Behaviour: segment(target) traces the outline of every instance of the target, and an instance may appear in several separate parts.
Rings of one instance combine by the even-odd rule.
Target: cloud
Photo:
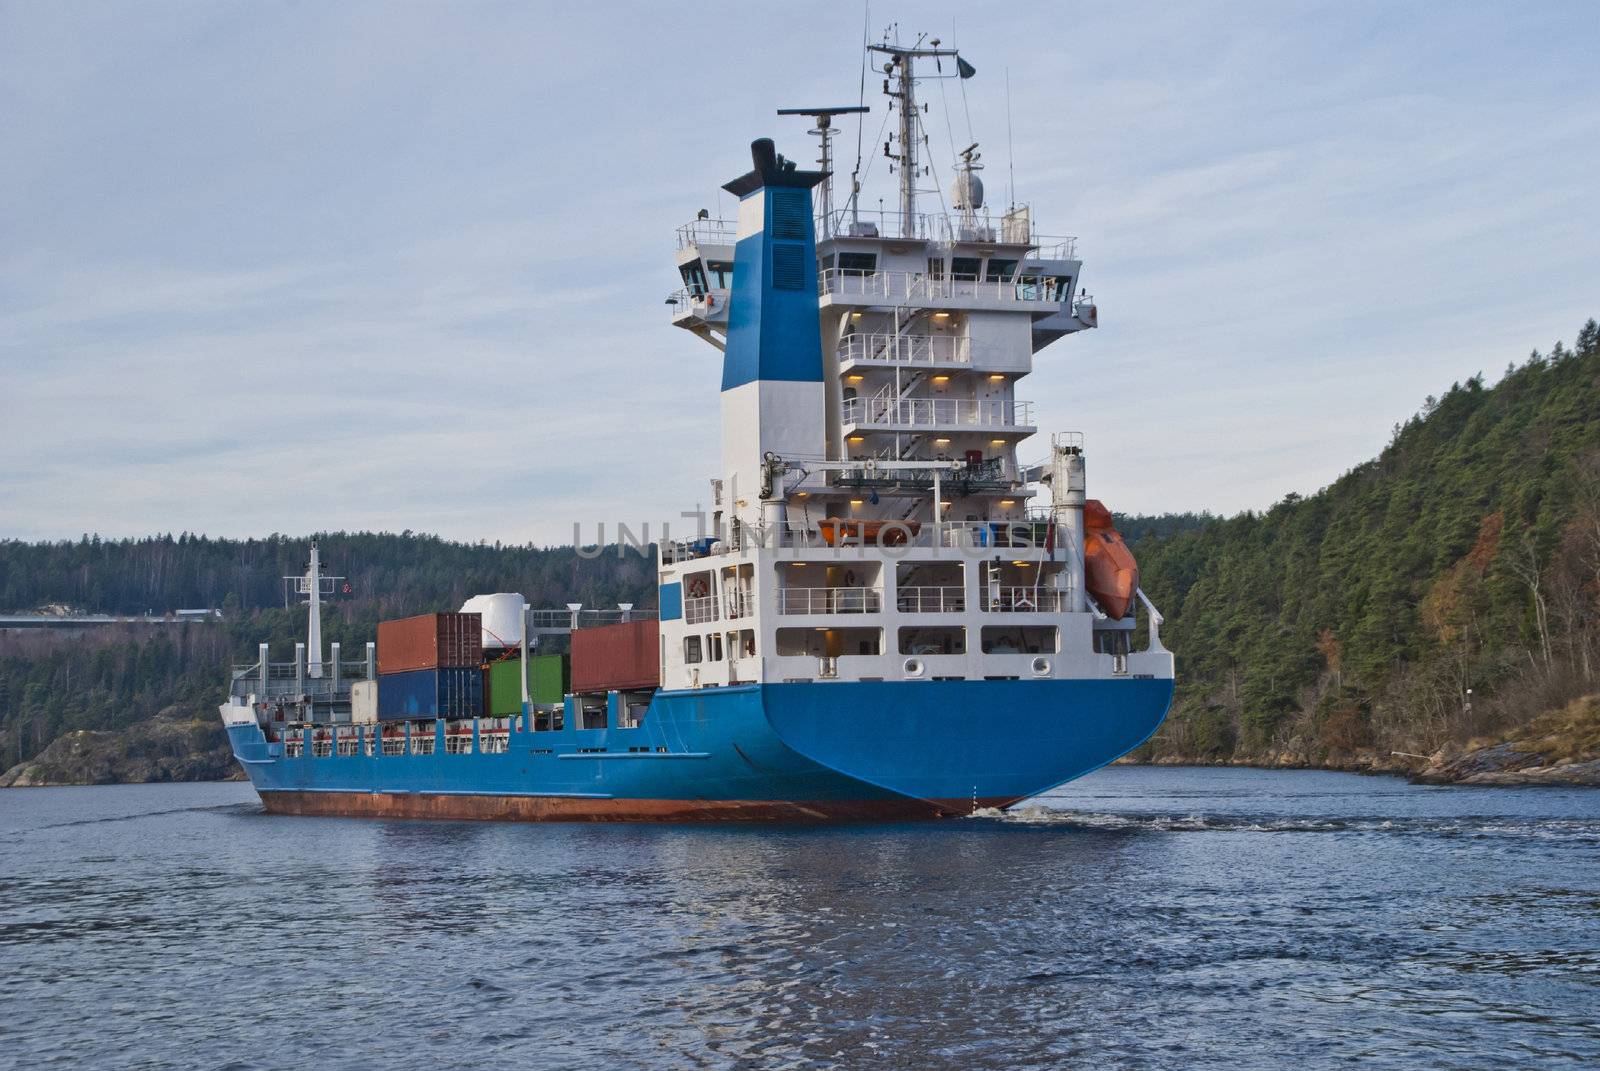
[[[746,165],[750,137],[776,133],[789,156],[808,158],[802,126],[771,114],[781,105],[850,98],[860,74],[854,20],[774,7],[760,20],[714,4],[693,21],[660,6],[550,11],[498,6],[437,8],[349,5],[165,6],[159,12],[21,4],[0,9],[0,234],[0,415],[10,444],[0,474],[0,534],[30,538],[186,529],[233,535],[332,528],[408,528],[462,538],[568,540],[573,520],[671,518],[701,498],[718,464],[718,354],[667,323],[673,229],[699,209],[732,210],[717,186]],[[1598,32],[1582,4],[1518,13],[1482,6],[1442,12],[1364,4],[1239,7],[1083,6],[1041,24],[1037,11],[943,4],[916,14],[975,58],[979,78],[933,92],[930,159],[944,185],[953,138],[983,142],[992,202],[1014,181],[1045,232],[1078,234],[1103,327],[1047,348],[1019,389],[1045,426],[1086,430],[1095,491],[1121,509],[1246,509],[1314,489],[1375,452],[1425,395],[1571,333],[1590,314],[1600,257],[1600,211],[1589,189],[1600,142],[1600,91],[1588,73]],[[883,113],[869,77],[869,143]],[[878,161],[866,204],[889,179]]]

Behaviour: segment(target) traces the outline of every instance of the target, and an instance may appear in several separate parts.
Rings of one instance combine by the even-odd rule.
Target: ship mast
[[[323,656],[320,609],[323,596],[334,594],[336,584],[345,578],[322,576],[320,568],[320,555],[317,543],[312,541],[308,569],[303,575],[284,577],[286,608],[289,594],[304,596],[308,604],[308,627],[306,649],[306,671],[309,678],[320,679],[323,675]]]
[[[867,49],[889,56],[883,68],[885,74],[884,91],[898,107],[898,137],[900,152],[897,156],[885,144],[885,156],[897,162],[899,167],[901,237],[916,237],[916,184],[919,173],[917,158],[918,128],[914,65],[915,58],[957,58],[957,77],[969,77],[968,72],[973,69],[961,61],[956,50],[939,48],[940,41],[936,38],[929,41],[929,47],[923,48],[920,36],[917,44],[909,47],[886,43],[869,45]],[[891,86],[890,77],[896,81]]]

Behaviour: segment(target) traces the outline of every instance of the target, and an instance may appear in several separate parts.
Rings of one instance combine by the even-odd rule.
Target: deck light
[[[865,377],[859,374],[853,374],[847,377],[849,382],[862,382]]]
[[[1005,507],[1013,506],[1015,503],[1015,499],[1002,499],[999,503],[1000,506]]]
[[[850,436],[847,441],[853,444],[859,444],[865,441],[863,436]]]
[[[937,375],[931,378],[935,384],[944,384],[948,382],[950,378],[948,375]]]
[[[864,500],[860,499],[852,499],[849,504],[853,507],[858,507],[864,505]]]
[[[1019,560],[1014,560],[1011,564],[1016,567],[1028,567],[1033,563]]]
[[[1002,374],[990,374],[989,377],[990,382],[1002,382],[1006,377]]]
[[[995,446],[1002,446],[1006,444],[1006,440],[1002,439],[990,439],[990,445]]]
[[[947,445],[952,441],[948,438],[936,438],[934,442],[938,445]]]
[[[944,320],[950,318],[950,313],[946,311],[939,312],[935,312],[932,316],[936,319]]]

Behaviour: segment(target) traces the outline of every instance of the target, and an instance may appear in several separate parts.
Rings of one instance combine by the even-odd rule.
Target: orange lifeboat
[[[1115,528],[1111,513],[1100,500],[1087,500],[1084,509],[1085,535],[1085,588],[1103,611],[1113,619],[1120,620],[1128,615],[1133,606],[1139,584],[1138,566],[1133,554]]]
[[[916,535],[920,528],[920,521],[825,519],[818,522],[818,528],[826,544],[830,546],[838,545],[847,540],[863,545],[888,547],[904,545],[910,537]]]

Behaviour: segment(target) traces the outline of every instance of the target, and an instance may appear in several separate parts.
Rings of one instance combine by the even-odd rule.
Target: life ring
[[[709,585],[705,575],[697,575],[689,578],[687,585],[688,594],[692,598],[703,598],[709,595]]]

